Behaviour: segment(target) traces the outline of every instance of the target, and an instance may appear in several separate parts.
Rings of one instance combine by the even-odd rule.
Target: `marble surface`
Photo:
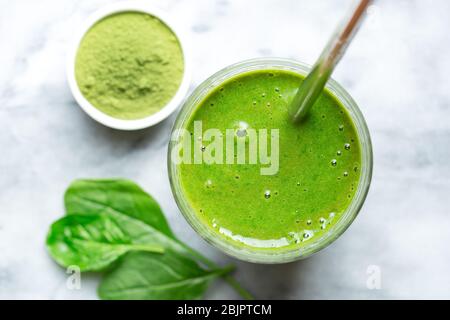
[[[0,298],[63,299],[96,299],[97,275],[83,275],[81,290],[67,290],[65,271],[55,265],[45,252],[44,241],[49,224],[63,214],[62,197],[64,190],[73,179],[84,177],[126,177],[137,181],[159,201],[179,236],[221,263],[237,263],[237,278],[259,298],[269,299],[364,298],[450,298],[450,196],[450,94],[448,76],[450,68],[449,0],[380,0],[371,8],[369,18],[336,71],[334,78],[344,85],[362,108],[372,135],[375,161],[373,181],[368,198],[358,218],[342,237],[327,249],[304,261],[278,266],[257,265],[235,261],[207,245],[194,233],[181,216],[171,195],[165,161],[168,138],[174,116],[154,128],[137,132],[122,132],[109,129],[93,121],[78,108],[69,91],[65,78],[65,60],[67,45],[74,31],[89,14],[111,1],[107,0],[0,0],[0,212]],[[312,63],[350,1],[262,0],[157,0],[149,1],[171,13],[190,34],[194,70],[192,88],[220,68],[243,59],[265,56],[288,57]],[[207,298],[236,298],[235,292],[219,281],[208,291]],[[371,265],[381,271],[381,288],[372,290],[367,286]]]

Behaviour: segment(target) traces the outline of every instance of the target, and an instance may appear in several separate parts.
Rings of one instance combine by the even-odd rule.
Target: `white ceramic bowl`
[[[126,130],[136,130],[146,128],[154,125],[165,119],[181,105],[188,91],[189,87],[191,71],[186,42],[186,37],[180,27],[164,12],[144,2],[129,1],[111,4],[95,12],[85,21],[77,32],[69,50],[69,54],[67,62],[67,72],[68,82],[72,93],[79,106],[93,119],[104,125],[115,129]],[[86,33],[95,23],[104,18],[113,14],[128,11],[133,11],[146,13],[158,18],[168,26],[178,38],[183,53],[184,61],[184,72],[182,80],[177,92],[167,105],[157,112],[147,117],[141,119],[131,120],[117,119],[106,114],[96,108],[84,97],[79,88],[75,76],[75,64],[77,52],[81,41]]]

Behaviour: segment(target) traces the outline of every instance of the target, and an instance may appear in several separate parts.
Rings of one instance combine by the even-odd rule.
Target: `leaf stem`
[[[246,300],[254,300],[254,297],[245,289],[239,284],[235,278],[228,274],[227,274],[223,276],[222,276],[225,281],[239,294]]]
[[[250,292],[249,292],[240,285],[238,281],[227,272],[220,276],[239,294],[246,300],[254,300],[254,298]],[[192,255],[192,256],[196,258],[206,266],[213,269],[219,269],[220,267],[214,262],[210,260],[195,250],[191,248],[185,244],[181,242],[179,242],[182,246],[186,248]]]
[[[234,271],[236,269],[234,265],[228,265],[226,266],[216,270],[212,270],[218,275],[221,276],[227,275]]]

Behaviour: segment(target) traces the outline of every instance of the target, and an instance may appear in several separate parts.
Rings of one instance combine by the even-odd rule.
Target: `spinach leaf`
[[[99,296],[103,299],[116,299],[139,300],[150,299],[154,300],[163,299],[200,299],[203,295],[212,280],[231,271],[233,268],[227,268],[209,271],[202,269],[195,261],[170,250],[161,255],[143,252],[137,252],[129,253],[119,264],[116,268],[105,275],[98,289]]]
[[[172,238],[175,238],[159,205],[151,196],[141,189],[138,185],[131,181],[123,179],[100,179],[96,180],[82,179],[73,182],[66,191],[64,199],[66,210],[66,214],[98,214],[104,212],[114,212],[129,216],[142,221],[162,233]]]
[[[200,297],[212,279],[220,276],[247,300],[253,298],[229,273],[230,269],[220,269],[215,263],[176,238],[172,232],[157,202],[137,185],[131,181],[121,179],[113,180],[75,180],[67,190],[64,197],[67,216],[53,224],[47,240],[47,246],[53,258],[62,266],[79,265],[82,271],[99,271],[111,266],[117,260],[121,261],[119,267],[106,275],[99,291],[100,297],[111,299],[186,299],[192,299]],[[200,267],[198,263],[208,267],[209,271]],[[165,250],[162,254],[148,253]]]
[[[122,179],[114,180],[77,180],[70,185],[65,194],[66,215],[79,214],[83,214],[92,215],[106,213],[125,216],[135,220],[140,221],[147,226],[147,240],[149,244],[153,244],[157,243],[165,248],[174,250],[184,255],[191,256],[196,255],[196,252],[178,240],[173,234],[157,202],[137,185],[134,182]]]
[[[104,269],[124,254],[130,251],[145,251],[162,253],[164,250],[157,239],[152,235],[153,229],[138,220],[122,215],[115,213],[102,213],[97,215],[79,215],[75,214],[64,217],[53,224],[50,229],[47,239],[47,247],[51,255],[57,263],[65,267],[72,265],[78,265],[81,271],[98,271]]]

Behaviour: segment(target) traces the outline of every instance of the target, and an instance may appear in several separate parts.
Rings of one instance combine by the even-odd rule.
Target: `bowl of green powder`
[[[91,15],[76,35],[70,51],[67,67],[68,82],[75,99],[83,110],[95,120],[109,127],[124,130],[136,130],[152,126],[163,120],[176,110],[183,100],[189,88],[189,68],[185,38],[181,30],[167,14],[145,3],[131,2],[111,4]]]

